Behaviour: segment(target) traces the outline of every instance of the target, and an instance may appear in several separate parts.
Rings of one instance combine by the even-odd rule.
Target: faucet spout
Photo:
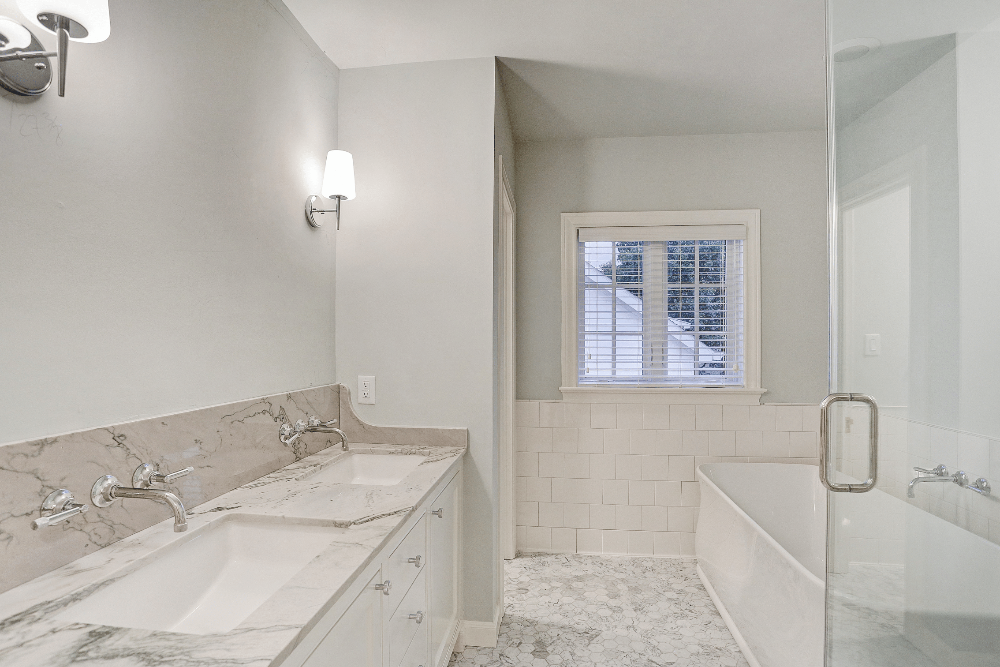
[[[907,498],[915,498],[914,488],[918,483],[927,482],[950,482],[962,487],[966,487],[970,484],[968,476],[965,472],[960,470],[953,474],[949,474],[947,467],[943,464],[941,464],[932,469],[926,469],[915,467],[913,470],[919,474],[908,483],[907,494]]]
[[[341,440],[341,444],[343,451],[349,451],[348,439],[346,435],[343,431],[338,428],[332,427],[328,427],[328,430],[324,429],[324,430],[318,432],[326,432],[335,434],[339,436]]]
[[[924,482],[947,482],[951,483],[955,481],[952,476],[918,476],[912,479],[907,488],[907,497],[911,498],[915,498],[914,488],[916,484]]]
[[[184,532],[187,528],[187,524],[184,505],[178,497],[169,491],[148,488],[144,489],[116,486],[111,489],[111,498],[122,498],[147,499],[162,502],[169,506],[174,516],[174,532]]]

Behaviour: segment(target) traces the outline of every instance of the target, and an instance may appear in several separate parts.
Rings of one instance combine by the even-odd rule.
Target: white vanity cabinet
[[[361,592],[340,617],[336,624],[303,663],[303,667],[327,667],[335,665],[350,665],[356,667],[383,667],[382,615],[381,600],[383,595],[375,586],[381,582],[381,574],[379,570],[365,585]]]
[[[461,486],[460,472],[431,503],[426,516],[430,546],[429,561],[429,590],[431,667],[440,667],[447,664],[455,641],[458,628],[458,612],[459,530],[460,526],[459,501]]]
[[[459,562],[461,474],[460,470],[443,485],[439,484],[430,501],[421,505],[397,536],[375,558],[358,579],[317,623],[282,663],[281,667],[446,667],[457,636],[459,616]]]

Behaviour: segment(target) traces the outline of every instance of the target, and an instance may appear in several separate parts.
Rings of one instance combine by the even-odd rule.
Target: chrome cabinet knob
[[[388,580],[383,583],[375,584],[374,588],[383,592],[383,594],[387,596],[390,595],[391,587],[391,581]]]
[[[417,568],[421,567],[422,558],[419,554],[417,556],[407,559],[407,563],[414,564]]]
[[[439,518],[443,518],[443,507],[436,510],[431,511],[431,514],[436,516]]]
[[[418,625],[422,623],[424,619],[424,612],[420,611],[408,615],[408,619],[415,620]]]

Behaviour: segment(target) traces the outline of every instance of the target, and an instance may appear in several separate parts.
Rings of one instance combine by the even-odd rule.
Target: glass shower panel
[[[872,395],[879,403],[878,483],[870,493],[828,493],[827,620],[826,667],[1000,667],[1000,498],[985,493],[981,478],[995,483],[1000,496],[1000,220],[1000,0],[828,0],[831,59],[832,199],[835,205],[831,222],[832,334],[831,392]],[[868,477],[869,439],[868,406],[848,402],[832,404],[829,415],[832,481],[851,484]]]

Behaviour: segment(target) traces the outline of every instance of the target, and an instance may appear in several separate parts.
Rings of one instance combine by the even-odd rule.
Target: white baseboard
[[[493,622],[483,622],[462,620],[454,651],[462,651],[466,646],[496,648],[503,614],[501,609],[496,609]]]
[[[747,644],[738,628],[711,584],[699,564],[696,569],[698,575],[705,588],[735,640],[744,656],[751,667],[761,667],[760,663],[755,657]]]

